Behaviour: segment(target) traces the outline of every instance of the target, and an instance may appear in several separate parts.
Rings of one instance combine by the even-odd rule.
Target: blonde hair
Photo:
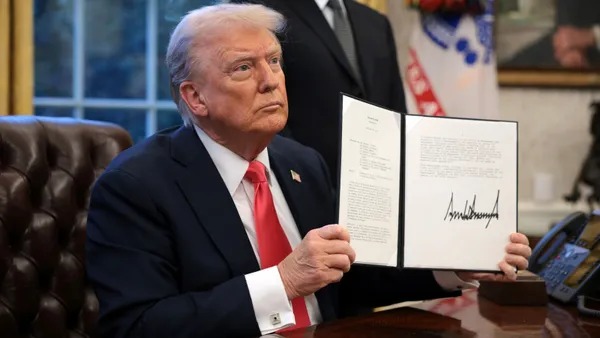
[[[177,106],[185,125],[192,125],[194,121],[193,116],[185,101],[181,99],[179,92],[180,85],[192,76],[193,70],[200,69],[202,61],[202,53],[192,53],[193,48],[201,37],[208,37],[213,29],[227,29],[235,24],[268,29],[274,34],[280,33],[284,30],[286,22],[282,14],[263,5],[247,4],[219,4],[217,5],[207,6],[191,11],[184,16],[175,28],[170,38],[167,50],[166,61],[170,76],[172,97]]]

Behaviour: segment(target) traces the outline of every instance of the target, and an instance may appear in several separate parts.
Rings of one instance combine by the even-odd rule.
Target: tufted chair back
[[[130,136],[124,129],[112,124],[66,118],[46,118],[31,116],[0,117],[0,338],[63,338],[92,337],[98,313],[98,302],[85,277],[85,263],[86,221],[90,190],[97,177],[115,156],[132,144]]]

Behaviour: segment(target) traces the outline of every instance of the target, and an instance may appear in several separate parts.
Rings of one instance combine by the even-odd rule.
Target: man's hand
[[[515,267],[521,270],[526,270],[528,266],[528,259],[531,255],[531,249],[529,246],[529,241],[525,235],[518,233],[512,233],[510,236],[510,242],[506,247],[506,256],[498,265],[504,274],[481,273],[457,272],[458,277],[464,281],[471,280],[480,280],[513,281],[517,278]]]
[[[340,225],[329,225],[318,229],[310,230],[299,246],[277,266],[287,295],[290,300],[297,297],[310,295],[329,284],[340,281],[344,273],[349,271],[351,265],[355,259],[355,253],[349,244],[350,240],[349,231]]]
[[[568,26],[560,26],[554,34],[553,41],[555,51],[555,55],[565,55],[568,51],[575,50],[583,51],[595,45],[595,38],[592,29],[588,28],[579,28]]]
[[[574,69],[581,68],[589,68],[589,63],[586,56],[583,51],[577,50],[569,50],[561,54],[555,54],[555,57],[562,67]]]

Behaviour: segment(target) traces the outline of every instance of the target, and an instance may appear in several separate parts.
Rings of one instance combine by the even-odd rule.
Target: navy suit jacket
[[[87,273],[100,303],[99,336],[112,338],[254,336],[260,335],[244,275],[258,270],[259,266],[234,203],[214,164],[193,128],[179,127],[163,131],[121,153],[100,176],[92,190],[87,226],[86,261]],[[360,307],[371,307],[409,300],[455,296],[461,293],[443,291],[429,271],[401,271],[397,269],[355,266],[339,283],[329,285],[316,293],[323,320],[328,321],[344,316]],[[317,152],[292,140],[277,136],[268,147],[272,169],[278,180],[302,236],[312,229],[336,222],[331,184],[324,161]],[[301,175],[301,183],[292,180],[290,169]]]

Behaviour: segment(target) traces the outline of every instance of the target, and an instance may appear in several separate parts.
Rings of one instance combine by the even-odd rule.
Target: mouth
[[[274,101],[272,102],[271,102],[260,107],[262,108],[259,109],[273,109],[283,107],[283,102],[279,101]]]

